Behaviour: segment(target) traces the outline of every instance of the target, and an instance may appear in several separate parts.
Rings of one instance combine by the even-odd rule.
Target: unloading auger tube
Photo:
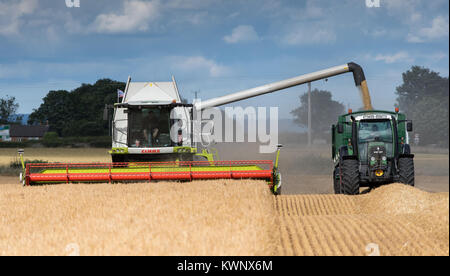
[[[358,88],[361,94],[365,111],[373,109],[367,84],[362,67],[355,63],[351,62],[346,64],[329,68],[315,72],[302,75],[292,78],[264,85],[215,98],[199,102],[194,103],[194,107],[196,110],[200,110],[223,105],[261,95],[277,91],[317,80],[339,75],[345,73],[352,72],[354,78],[355,84]]]

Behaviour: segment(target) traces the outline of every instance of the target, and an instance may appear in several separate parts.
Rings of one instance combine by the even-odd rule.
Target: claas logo
[[[158,149],[145,149],[140,152],[142,153],[160,153],[160,150]]]

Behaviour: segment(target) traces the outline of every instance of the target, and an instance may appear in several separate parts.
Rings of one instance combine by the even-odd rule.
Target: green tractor
[[[411,152],[409,143],[408,132],[412,132],[412,122],[406,119],[405,114],[399,113],[397,107],[395,112],[373,110],[354,112],[350,110],[347,114],[339,116],[337,124],[332,126],[332,156],[334,163],[333,181],[335,194],[358,195],[361,187],[375,187],[380,185],[398,182],[414,187],[414,156]]]

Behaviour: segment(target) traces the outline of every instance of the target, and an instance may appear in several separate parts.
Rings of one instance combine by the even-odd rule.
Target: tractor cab
[[[373,181],[379,182],[386,181],[386,179],[390,174],[390,168],[389,163],[391,163],[394,156],[394,148],[393,121],[390,115],[383,115],[376,118],[363,118],[357,117],[356,121],[357,151],[359,157],[360,165],[361,166],[366,168],[366,175]]]
[[[361,162],[366,163],[370,161],[374,156],[370,153],[376,152],[376,148],[382,147],[384,149],[383,154],[385,162],[387,157],[392,158],[393,156],[393,150],[394,146],[392,120],[388,119],[372,119],[370,120],[363,120],[357,121],[357,131],[358,147],[359,157]]]

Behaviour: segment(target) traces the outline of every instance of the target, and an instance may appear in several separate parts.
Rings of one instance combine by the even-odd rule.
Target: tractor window
[[[389,120],[383,121],[361,121],[359,124],[359,131],[358,129],[359,137],[359,142],[368,142],[375,141],[384,142],[388,142],[392,143],[393,138],[392,135],[392,131],[391,124]]]
[[[360,121],[358,128],[358,148],[360,156],[360,160],[367,160],[367,151],[370,143],[384,143],[387,153],[387,157],[392,157],[393,143],[393,135],[391,121],[389,120],[372,120],[368,121]]]
[[[172,145],[170,137],[170,109],[163,107],[155,107],[153,108],[130,108],[129,111],[128,121],[129,127],[129,138],[128,143],[130,147],[168,147]]]

